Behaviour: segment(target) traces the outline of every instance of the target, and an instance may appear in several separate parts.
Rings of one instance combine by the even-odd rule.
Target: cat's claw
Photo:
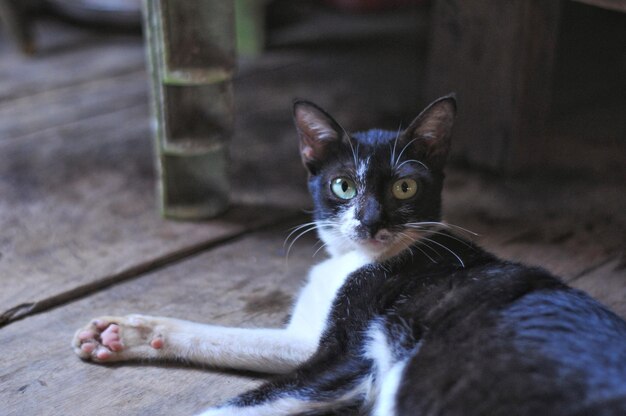
[[[72,346],[76,354],[83,359],[101,363],[140,358],[151,358],[157,350],[163,349],[165,343],[163,335],[157,330],[157,326],[147,317],[135,315],[124,317],[105,317],[92,320],[90,323],[76,332],[72,341]]]

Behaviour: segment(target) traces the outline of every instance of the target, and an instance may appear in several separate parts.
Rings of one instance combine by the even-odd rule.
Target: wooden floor
[[[256,60],[243,60],[236,83],[237,123],[233,146],[233,208],[216,220],[191,223],[166,221],[157,216],[147,102],[147,84],[141,38],[133,35],[105,35],[46,21],[38,27],[39,54],[32,58],[21,57],[0,37],[0,401],[0,415],[47,415],[191,414],[261,382],[258,375],[194,368],[181,364],[99,366],[82,362],[72,353],[69,342],[75,330],[96,315],[138,312],[237,326],[280,326],[289,314],[289,305],[309,266],[319,260],[313,236],[299,239],[286,260],[283,243],[289,228],[308,219],[304,211],[309,205],[290,116],[291,99],[305,96],[325,106],[350,128],[389,126],[414,115],[427,100],[419,95],[424,53],[419,43],[368,43],[367,48],[275,50]],[[447,220],[481,234],[477,241],[502,256],[546,267],[626,316],[626,197],[623,117],[596,106],[556,117],[550,133],[572,147],[555,151],[556,170],[546,169],[510,179],[457,167],[449,170],[444,202]],[[595,151],[586,151],[592,132]]]

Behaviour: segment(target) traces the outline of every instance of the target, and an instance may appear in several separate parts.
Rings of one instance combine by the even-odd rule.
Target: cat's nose
[[[376,234],[380,227],[379,222],[367,222],[361,221],[360,225],[357,227],[357,231],[360,238],[365,239],[370,239],[374,238]]]
[[[360,214],[360,225],[358,228],[360,238],[373,238],[381,227],[382,208],[379,202],[372,198],[368,198],[365,202],[362,207]]]

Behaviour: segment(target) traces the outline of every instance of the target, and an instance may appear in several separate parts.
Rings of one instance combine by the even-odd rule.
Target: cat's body
[[[445,245],[463,260],[465,267],[461,267],[454,255],[441,250],[438,263],[407,253],[386,262],[367,265],[350,274],[338,292],[316,354],[296,371],[234,401],[236,405],[260,406],[272,395],[280,394],[303,401],[297,411],[327,406],[337,414],[416,415],[531,415],[599,414],[598,409],[603,407],[607,414],[626,415],[626,324],[583,293],[567,287],[543,270],[501,261],[479,249],[440,235],[433,240]]]
[[[150,358],[180,358],[222,367],[281,373],[276,379],[204,415],[322,415],[326,414],[419,415],[626,415],[626,322],[583,293],[570,288],[545,271],[499,260],[463,238],[457,227],[440,223],[442,177],[454,112],[454,98],[445,97],[432,104],[402,133],[375,130],[349,136],[328,114],[309,102],[296,102],[294,112],[303,161],[309,172],[309,187],[315,203],[315,222],[311,224],[319,233],[332,257],[314,267],[295,305],[290,322],[285,329],[237,329],[198,324],[166,318],[140,316],[99,318],[76,334],[73,344],[79,356],[100,362]]]

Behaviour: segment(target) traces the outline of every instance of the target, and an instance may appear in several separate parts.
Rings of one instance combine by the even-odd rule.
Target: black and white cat
[[[314,224],[331,257],[311,269],[307,283],[297,299],[289,324],[283,329],[246,329],[219,327],[167,318],[137,315],[98,318],[76,333],[72,346],[81,358],[102,362],[138,359],[183,359],[208,365],[282,374],[266,384],[240,396],[221,407],[207,410],[203,415],[536,415],[626,415],[626,322],[583,293],[568,287],[545,271],[497,259],[465,239],[456,227],[441,222],[441,193],[455,110],[455,97],[446,96],[429,105],[403,133],[375,130],[349,135],[326,112],[310,102],[296,101],[293,113],[299,137],[302,160],[309,173],[309,186],[315,205]]]

